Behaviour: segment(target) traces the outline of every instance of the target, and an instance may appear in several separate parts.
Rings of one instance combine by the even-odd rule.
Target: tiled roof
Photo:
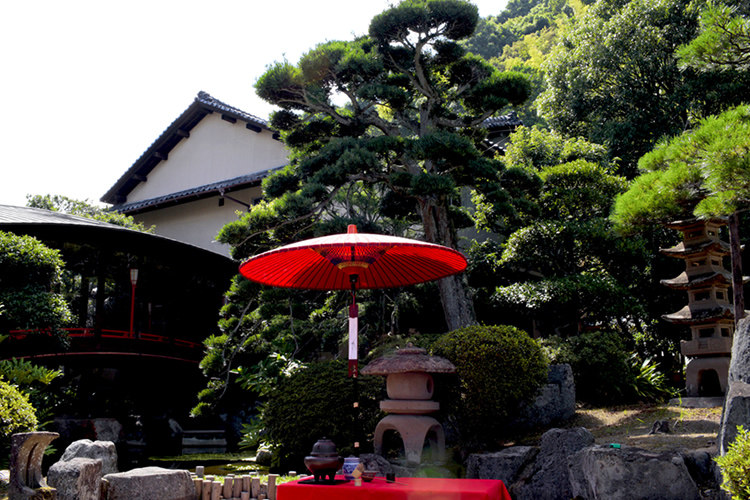
[[[509,127],[513,128],[521,126],[523,123],[518,117],[514,110],[509,113],[505,115],[495,117],[491,117],[487,119],[483,122],[483,126],[488,129],[503,128],[507,128]]]
[[[272,172],[273,172],[283,167],[276,168],[254,173],[192,188],[162,196],[145,200],[113,206],[113,208],[120,212],[128,214],[138,212],[150,208],[154,208],[172,202],[189,198],[199,198],[204,195],[239,189],[246,186],[256,184]]]
[[[216,112],[230,120],[240,120],[246,123],[247,128],[256,132],[269,129],[266,121],[256,116],[229,105],[213,97],[208,93],[201,91],[190,106],[175,120],[167,128],[102,197],[100,201],[116,205],[122,202],[133,189],[157,166],[182,139],[188,137],[189,133],[206,115]]]
[[[224,117],[244,121],[249,129],[256,131],[267,130],[272,131],[265,120],[220,101],[204,91],[200,91],[194,101],[151,145],[140,157],[101,198],[102,202],[113,204],[117,209],[126,213],[149,207],[155,207],[162,203],[176,200],[206,192],[219,189],[219,185],[236,180],[246,183],[254,182],[272,170],[208,185],[202,186],[152,199],[129,203],[123,203],[127,198],[127,194],[138,185],[179,142],[209,113],[218,112]],[[488,118],[482,125],[491,131],[501,132],[523,125],[514,111],[506,115]],[[503,147],[491,140],[488,145],[492,147]],[[241,181],[245,177],[252,177],[252,179]]]
[[[671,279],[664,279],[659,282],[668,287],[679,290],[689,290],[714,284],[731,286],[732,280],[732,274],[725,270],[720,270],[696,275],[688,275],[686,271]]]
[[[719,255],[730,255],[730,248],[728,243],[721,240],[714,240],[710,239],[696,243],[683,241],[672,247],[668,248],[659,248],[662,254],[680,258],[686,258],[705,253],[707,254],[712,252]]]
[[[268,125],[266,121],[256,116],[229,105],[213,97],[205,91],[199,91],[196,101],[200,102],[210,107],[219,112],[250,123],[254,123],[264,128],[268,128]]]
[[[237,266],[231,259],[219,253],[164,236],[138,231],[114,224],[59,212],[35,208],[5,205],[0,205],[0,231],[8,231],[20,234],[29,234],[44,240],[46,236],[79,243],[86,242],[103,246],[110,245],[140,249],[151,248],[163,249],[173,254],[180,252],[208,259],[220,266]]]
[[[80,226],[88,226],[114,230],[122,230],[129,231],[125,227],[78,216],[36,208],[5,205],[0,205],[0,230],[4,225],[15,224],[64,224]]]
[[[679,324],[689,325],[701,323],[705,323],[722,319],[734,318],[733,310],[733,306],[726,304],[722,304],[714,303],[714,307],[698,308],[691,308],[688,304],[680,310],[674,313],[662,315],[662,318],[672,323]]]

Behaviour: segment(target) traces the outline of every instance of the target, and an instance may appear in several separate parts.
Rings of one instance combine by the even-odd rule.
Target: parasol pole
[[[349,346],[348,365],[349,369],[348,376],[352,378],[354,397],[353,408],[355,420],[354,427],[355,437],[360,429],[359,420],[360,415],[359,406],[358,369],[358,306],[356,302],[356,286],[358,279],[358,274],[350,274],[352,303],[349,309]],[[359,440],[354,440],[354,446],[355,450],[359,450],[360,444]]]
[[[348,350],[348,377],[358,378],[358,306],[356,302],[356,285],[358,278],[357,274],[350,275],[352,303],[349,308],[349,327]]]

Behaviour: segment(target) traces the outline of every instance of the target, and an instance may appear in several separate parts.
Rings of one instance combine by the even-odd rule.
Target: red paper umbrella
[[[350,225],[347,233],[316,238],[290,244],[252,257],[241,264],[240,273],[248,279],[266,285],[289,288],[323,290],[340,290],[351,289],[353,293],[353,303],[350,309],[349,348],[350,374],[356,377],[357,359],[357,310],[354,294],[355,290],[405,286],[439,279],[465,270],[468,263],[462,254],[450,248],[416,240],[377,234],[357,233],[356,226]]]

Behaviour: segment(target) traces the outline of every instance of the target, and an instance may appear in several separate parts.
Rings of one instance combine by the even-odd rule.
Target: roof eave
[[[143,181],[137,177],[146,177],[161,161],[166,159],[170,151],[184,138],[188,138],[191,130],[206,116],[215,112],[220,113],[224,117],[245,122],[248,129],[257,132],[265,130],[274,133],[274,138],[278,140],[278,135],[261,120],[251,119],[249,114],[244,114],[234,108],[214,99],[206,93],[201,92],[181,115],[170,124],[167,128],[99,200],[114,205],[122,204],[127,198],[127,194],[138,184]]]

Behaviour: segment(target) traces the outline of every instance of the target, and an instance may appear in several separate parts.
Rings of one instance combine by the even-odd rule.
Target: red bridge
[[[70,348],[64,350],[59,348],[59,343],[48,330],[10,330],[8,340],[14,357],[28,359],[43,359],[80,356],[133,356],[168,359],[198,364],[203,352],[203,345],[192,341],[142,332],[131,335],[129,331],[102,329],[99,334],[92,328],[66,328],[65,332],[70,340]]]

